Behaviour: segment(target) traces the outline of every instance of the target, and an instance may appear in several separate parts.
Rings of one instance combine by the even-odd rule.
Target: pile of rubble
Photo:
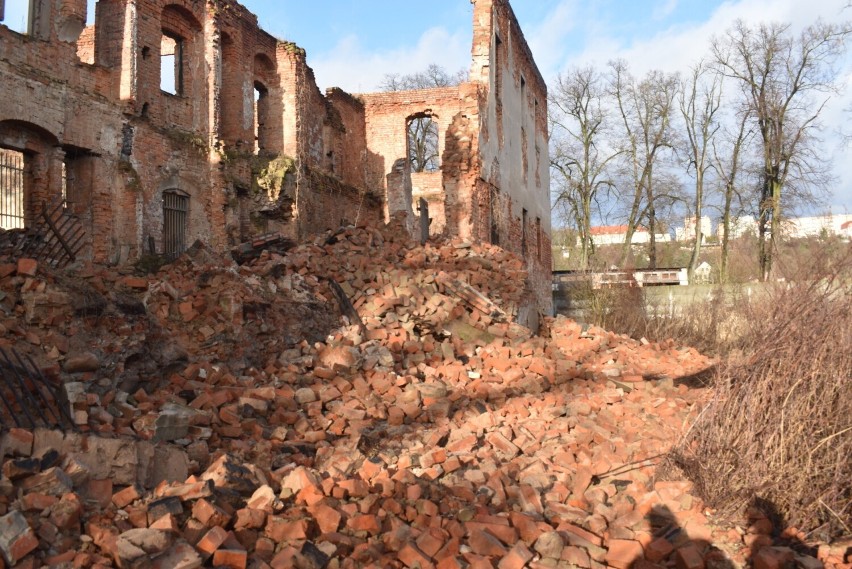
[[[703,371],[713,363],[690,348],[634,340],[562,318],[546,320],[539,336],[514,321],[530,302],[521,261],[498,248],[455,241],[415,245],[394,225],[380,228],[349,228],[282,253],[264,253],[239,266],[198,244],[176,262],[145,278],[96,266],[59,274],[26,259],[0,266],[0,308],[5,310],[0,343],[32,358],[60,390],[75,428],[12,428],[3,433],[0,496],[0,551],[9,567],[236,568],[453,567],[676,567],[696,569],[752,559],[760,569],[776,569],[794,562],[810,569],[819,561],[773,542],[771,523],[756,512],[750,527],[714,527],[688,482],[658,479],[655,468],[700,410],[707,393],[676,381]],[[840,546],[819,550],[821,560],[842,567],[847,551]]]

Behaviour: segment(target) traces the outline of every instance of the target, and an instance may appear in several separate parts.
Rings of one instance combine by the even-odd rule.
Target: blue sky
[[[604,65],[613,58],[624,58],[636,76],[654,68],[684,72],[706,54],[711,37],[722,34],[738,18],[751,22],[767,21],[788,22],[799,29],[821,17],[827,20],[852,19],[852,9],[844,10],[845,0],[512,0],[512,5],[544,77],[548,81],[572,65]],[[338,86],[355,93],[375,90],[386,73],[405,73],[423,69],[430,63],[438,63],[451,71],[469,67],[470,57],[472,6],[468,0],[431,0],[427,2],[388,0],[278,0],[248,0],[243,3],[258,16],[262,26],[272,34],[303,46],[321,88]],[[826,201],[835,213],[852,213],[852,150],[831,130],[850,122],[852,103],[852,58],[848,58],[840,78],[846,92],[831,99],[824,112],[824,122],[831,127],[825,132],[825,154],[833,157],[836,182]]]
[[[748,22],[769,21],[789,22],[800,28],[820,17],[830,20],[852,19],[852,9],[844,10],[847,0],[512,0],[512,5],[546,81],[573,65],[604,65],[613,58],[625,59],[636,76],[656,67],[668,71],[685,71],[707,52],[709,38],[726,30],[738,17]],[[321,89],[337,85],[351,92],[375,91],[386,73],[404,73],[421,70],[435,62],[452,72],[470,66],[472,5],[467,0],[247,0],[242,3],[258,16],[261,27],[277,37],[295,42],[307,50],[307,57]],[[828,134],[825,152],[834,156],[836,179],[851,182],[838,182],[830,204],[852,212],[852,150],[839,144],[839,137]],[[824,114],[825,123],[834,127],[849,123],[852,104],[852,58],[848,58],[841,79],[845,92],[829,101]],[[6,0],[7,24],[22,20],[26,0]]]

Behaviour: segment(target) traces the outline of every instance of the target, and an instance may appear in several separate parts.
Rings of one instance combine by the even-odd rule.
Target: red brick
[[[651,562],[656,563],[664,559],[674,550],[674,546],[665,538],[657,538],[648,545],[645,550],[645,557]]]
[[[265,535],[274,541],[279,543],[281,542],[303,540],[307,538],[308,526],[307,520],[289,520],[275,516],[270,516],[266,525]]]
[[[408,544],[400,550],[398,556],[399,560],[403,562],[405,566],[411,569],[428,569],[436,567],[427,556],[412,544]]]
[[[526,565],[534,556],[523,542],[518,542],[506,556],[501,559],[498,565],[498,569],[523,569]]]
[[[26,519],[20,512],[14,511],[0,518],[0,550],[2,550],[3,556],[13,567],[16,563],[38,547],[39,541]]]
[[[230,569],[245,569],[248,561],[248,556],[247,551],[230,549],[219,549],[214,553],[213,560],[213,566]]]
[[[365,532],[371,535],[375,535],[381,532],[381,524],[376,515],[358,515],[349,519],[346,524],[352,531],[359,532]]]
[[[27,276],[32,277],[36,276],[38,267],[38,263],[35,259],[27,258],[20,258],[17,262],[17,274],[21,276]]]
[[[343,516],[335,509],[330,506],[323,504],[316,504],[309,509],[319,528],[322,533],[332,533],[337,531]]]
[[[627,569],[637,560],[643,558],[644,552],[640,543],[632,540],[626,540],[612,539],[607,542],[608,550],[606,554],[606,560],[607,564],[618,569]]]
[[[678,569],[704,569],[705,566],[703,557],[695,544],[690,544],[678,549],[676,553],[676,564]],[[756,563],[755,565],[756,569],[758,569]]]
[[[475,529],[470,532],[468,539],[468,544],[473,552],[480,555],[491,557],[502,557],[507,554],[507,550],[499,540],[491,534],[484,530]]]
[[[206,558],[211,556],[225,541],[229,535],[222,527],[213,527],[208,531],[196,545],[196,549]]]
[[[118,508],[123,508],[140,498],[140,489],[134,485],[123,489],[113,495],[112,500],[113,504]]]

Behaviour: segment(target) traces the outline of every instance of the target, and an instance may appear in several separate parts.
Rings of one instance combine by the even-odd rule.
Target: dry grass
[[[718,357],[713,398],[671,459],[696,483],[696,489],[708,503],[732,516],[749,503],[771,504],[787,523],[826,541],[852,535],[852,249],[842,255],[814,259],[809,267],[800,267],[801,280],[772,285],[762,293],[750,296],[733,291],[691,305],[676,315],[649,317],[641,289],[616,289],[588,292],[586,320],[614,331],[658,341],[669,338]]]
[[[728,357],[719,367],[714,398],[672,458],[695,483],[704,500],[730,514],[756,500],[772,504],[788,523],[825,540],[852,535],[852,289],[852,254],[821,271],[823,278],[775,287],[761,302],[741,305],[738,309],[748,323],[748,330],[736,341],[739,357]]]
[[[590,287],[584,290],[579,289],[576,294],[581,297],[585,310],[585,321],[617,333],[624,334],[636,339],[644,338],[654,341],[661,341],[671,338],[681,344],[693,347],[709,355],[716,355],[728,348],[732,340],[730,332],[733,328],[729,318],[733,313],[729,308],[732,298],[726,298],[720,289],[711,299],[692,303],[686,308],[681,307],[673,313],[667,312],[667,307],[662,307],[658,310],[648,306],[645,288],[606,288],[592,291]]]

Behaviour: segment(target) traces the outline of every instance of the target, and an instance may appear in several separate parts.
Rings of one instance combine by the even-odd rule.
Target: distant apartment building
[[[852,239],[852,214],[826,214],[826,215],[789,218],[783,220],[781,224],[781,238],[786,239],[796,239],[834,235],[846,238]],[[757,236],[758,232],[757,222],[753,216],[744,216],[731,221],[731,238],[735,239],[749,234]],[[724,238],[724,226],[720,223],[716,231],[719,240]]]
[[[740,216],[742,217],[732,219],[730,223],[731,232],[730,239],[736,239],[748,235],[758,235],[757,222],[753,216]],[[725,234],[725,227],[723,223],[719,223],[716,232],[718,240],[723,241]]]
[[[680,228],[675,228],[675,239],[678,241],[694,241],[696,236],[696,229],[697,225],[695,216],[684,218],[684,226]],[[712,222],[709,216],[702,216],[700,219],[700,227],[703,240],[712,235]]]
[[[628,227],[627,225],[619,225],[615,226],[597,226],[590,229],[592,241],[596,246],[607,245],[618,245],[626,243]],[[630,242],[635,245],[649,243],[651,235],[646,228],[640,226],[635,229]],[[655,237],[656,242],[669,242],[672,238],[667,234],[656,234]]]
[[[835,235],[839,236],[852,237],[852,214],[825,214],[827,215],[792,218],[787,219],[782,222],[781,234],[783,238],[792,239]]]

